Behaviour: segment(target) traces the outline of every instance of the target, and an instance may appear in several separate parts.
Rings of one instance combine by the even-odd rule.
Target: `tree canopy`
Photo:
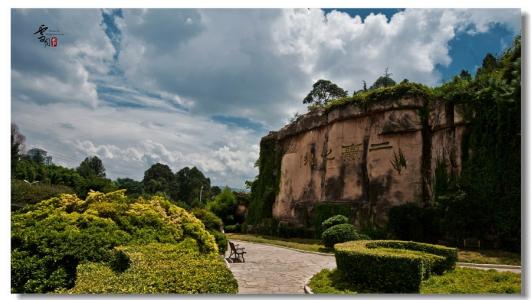
[[[103,163],[101,160],[98,156],[92,156],[86,158],[82,161],[80,165],[77,169],[78,173],[85,178],[98,177],[104,178],[106,176],[105,171],[105,166],[104,168]]]
[[[303,103],[306,104],[312,104],[314,103],[320,105],[325,104],[330,100],[348,96],[347,92],[340,87],[328,80],[321,79],[314,83],[312,89],[308,95],[304,98]]]

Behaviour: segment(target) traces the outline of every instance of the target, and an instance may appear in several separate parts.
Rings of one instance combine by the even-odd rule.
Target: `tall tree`
[[[142,181],[144,188],[145,192],[153,194],[159,192],[169,193],[170,183],[174,180],[174,175],[172,171],[169,166],[159,163],[155,163],[150,168],[145,171],[143,181]]]
[[[21,133],[18,127],[15,123],[11,123],[11,165],[12,175],[16,167],[16,165],[21,156],[22,151],[24,150],[25,144],[25,136],[21,134]]]
[[[142,182],[140,182],[130,178],[117,178],[116,181],[116,186],[120,189],[125,189],[127,190],[126,194],[132,197],[136,197],[140,196],[143,192],[143,187]]]
[[[229,187],[225,187],[220,194],[217,195],[212,201],[208,202],[207,207],[210,210],[215,214],[222,219],[224,224],[229,225],[235,224],[235,216],[234,216],[238,203],[236,197]]]
[[[303,103],[306,104],[310,104],[315,103],[319,105],[326,104],[329,100],[345,97],[347,96],[347,92],[340,87],[328,80],[321,79],[314,83],[312,89],[308,95],[304,98]]]
[[[103,163],[101,160],[98,156],[91,156],[86,158],[81,162],[80,166],[76,169],[80,175],[86,178],[99,177],[103,178],[106,176],[105,171],[105,166],[104,168]]]
[[[210,179],[205,176],[200,170],[195,167],[190,168],[186,167],[176,173],[171,186],[170,196],[175,201],[183,201],[190,205],[201,197],[201,201],[204,202],[210,198]]]

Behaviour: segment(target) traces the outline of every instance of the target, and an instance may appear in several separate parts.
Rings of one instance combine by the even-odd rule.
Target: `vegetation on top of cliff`
[[[420,239],[445,240],[452,244],[461,244],[464,238],[475,238],[481,240],[481,245],[503,248],[519,252],[521,220],[520,211],[521,187],[521,129],[521,37],[516,37],[512,46],[500,56],[487,55],[474,76],[464,71],[439,87],[431,88],[421,84],[404,81],[399,84],[381,87],[365,88],[352,96],[329,100],[322,107],[328,111],[347,105],[358,105],[363,106],[382,100],[398,99],[406,97],[420,97],[430,100],[439,99],[451,104],[456,104],[455,108],[468,124],[464,130],[460,153],[461,157],[461,172],[457,174],[457,165],[453,164],[436,169],[435,174],[431,207],[419,209],[418,217],[410,216],[411,221],[424,228],[431,228],[429,237],[420,237]],[[271,218],[271,213],[268,209],[274,201],[274,196],[278,190],[280,161],[281,153],[275,147],[275,141],[269,139],[266,146],[261,144],[260,159],[260,171],[253,184],[249,216],[259,215]],[[262,219],[253,217],[248,219],[248,224],[258,224]],[[316,208],[313,221],[319,214]],[[437,212],[433,217],[427,217],[432,212]],[[456,163],[455,156],[451,161]],[[421,220],[428,220],[428,224]]]
[[[354,105],[364,107],[372,103],[384,100],[396,100],[408,97],[421,97],[427,99],[433,99],[433,90],[423,84],[413,83],[407,81],[403,81],[399,84],[385,87],[381,87],[364,91],[359,91],[351,96],[337,99],[330,101],[323,106],[327,112],[340,107],[350,105]],[[315,105],[308,109],[315,109]]]

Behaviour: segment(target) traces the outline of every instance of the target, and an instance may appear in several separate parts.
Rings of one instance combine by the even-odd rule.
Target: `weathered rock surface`
[[[461,165],[461,141],[466,128],[458,109],[451,104],[436,101],[428,103],[424,98],[404,98],[399,100],[379,101],[364,107],[349,105],[329,111],[318,109],[306,114],[277,132],[270,133],[266,138],[275,138],[280,152],[280,187],[273,206],[273,218],[297,226],[308,226],[316,204],[324,202],[352,204],[356,223],[368,221],[375,224],[384,224],[390,207],[410,202],[422,204],[431,198],[434,172],[438,164],[444,165],[448,171],[459,172]]]

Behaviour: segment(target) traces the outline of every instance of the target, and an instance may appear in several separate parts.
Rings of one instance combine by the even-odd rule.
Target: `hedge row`
[[[359,240],[360,238],[359,234],[358,234],[354,225],[350,224],[339,224],[331,227],[325,230],[322,235],[322,240],[324,245],[328,248],[333,248],[334,244],[350,241]]]
[[[134,245],[117,247],[117,249],[128,256],[131,262],[129,268],[116,272],[109,264],[92,262],[81,264],[77,267],[77,278],[75,287],[69,290],[63,290],[58,292],[73,294],[111,293],[116,294],[150,294],[159,293],[185,294],[208,293],[220,294],[237,293],[238,285],[231,271],[225,267],[224,260],[214,253],[206,254],[200,253],[195,240],[189,238],[178,244],[166,244],[154,243],[146,245]]]
[[[357,285],[362,289],[369,292],[386,293],[419,293],[421,281],[428,278],[432,273],[441,274],[447,270],[453,269],[457,260],[457,249],[436,245],[404,241],[382,240],[374,241],[355,241],[338,244],[334,246],[337,267],[347,280]]]

